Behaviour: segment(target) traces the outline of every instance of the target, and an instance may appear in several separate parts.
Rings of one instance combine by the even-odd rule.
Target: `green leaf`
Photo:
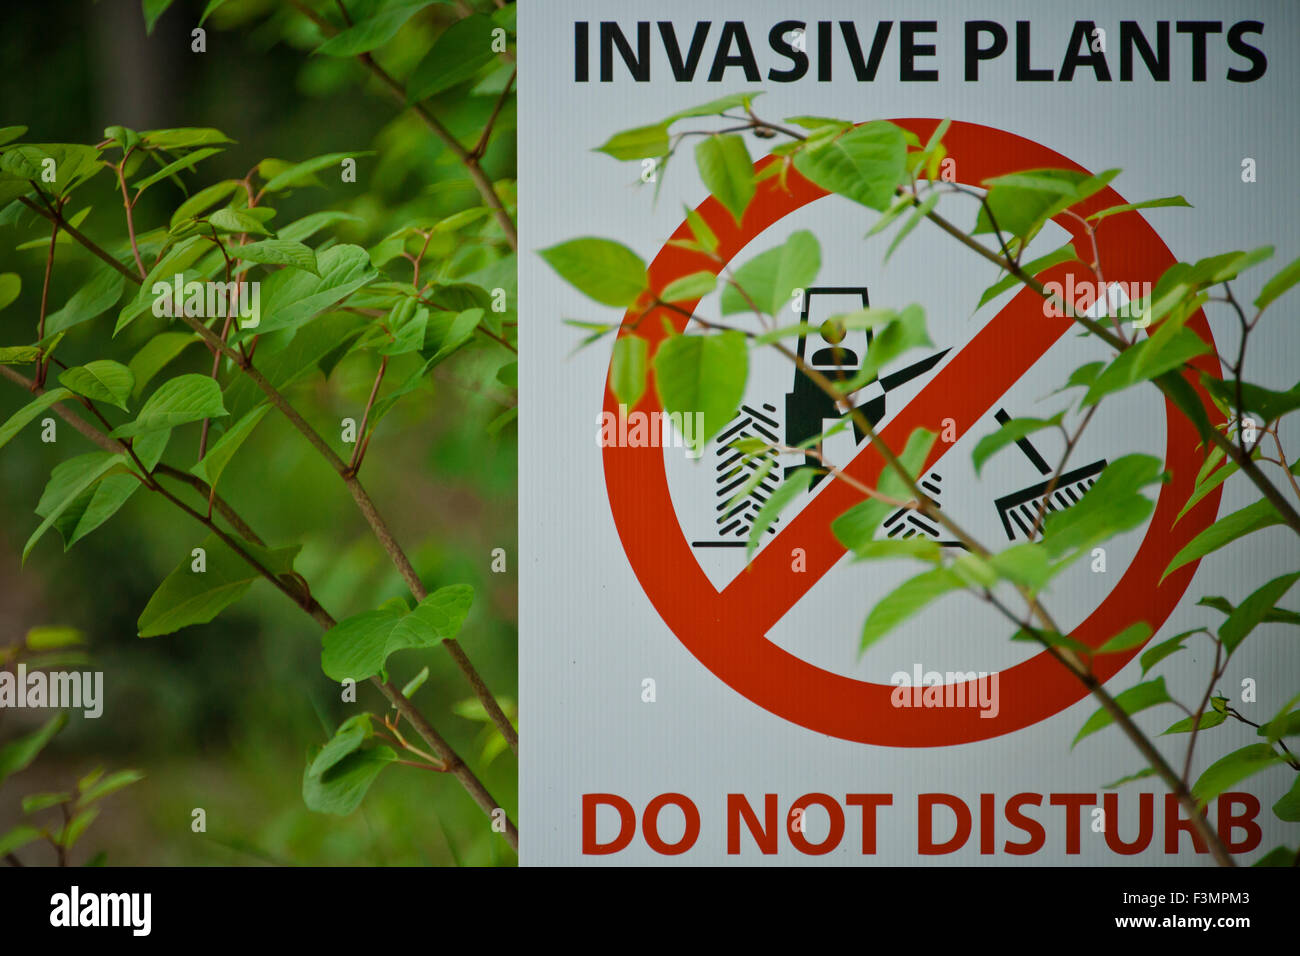
[[[396,753],[388,746],[378,746],[351,753],[320,774],[314,775],[304,771],[302,795],[306,806],[313,811],[338,815],[348,815],[359,806],[370,786],[385,766],[397,759]]]
[[[1086,405],[1094,404],[1105,396],[1178,368],[1185,362],[1210,351],[1205,342],[1191,329],[1183,328],[1160,340],[1155,336],[1140,341],[1119,354],[1097,377],[1082,402]]]
[[[1186,648],[1182,641],[1187,637],[1200,631],[1192,630],[1180,633],[1164,641],[1145,650],[1140,659],[1143,677],[1157,663],[1167,657]]]
[[[1300,257],[1291,262],[1266,283],[1254,303],[1257,309],[1264,309],[1290,289],[1300,282]]]
[[[1300,383],[1284,393],[1248,383],[1242,383],[1240,387],[1243,411],[1259,413],[1267,424],[1300,407]],[[1203,374],[1202,381],[1208,391],[1228,408],[1236,408],[1238,387],[1235,380],[1220,380]]]
[[[1294,867],[1300,859],[1300,851],[1293,850],[1286,846],[1280,846],[1271,850],[1252,865],[1254,867]]]
[[[1202,806],[1240,782],[1283,761],[1283,757],[1274,751],[1269,744],[1261,743],[1246,746],[1229,754],[1217,761],[1204,771],[1193,787],[1192,792]]]
[[[364,249],[353,244],[341,244],[317,252],[318,276],[299,270],[283,270],[264,282],[263,291],[266,298],[257,332],[261,334],[284,328],[296,327],[379,277]]]
[[[45,392],[13,414],[0,428],[0,449],[5,445],[26,425],[55,403],[71,397],[72,393],[64,388],[56,388]]]
[[[141,485],[132,474],[110,474],[69,498],[70,489],[79,487],[82,478],[103,463],[124,463],[124,459],[111,453],[97,452],[72,458],[57,465],[36,508],[37,515],[52,518],[65,543],[65,550],[108,520]]]
[[[739,226],[746,208],[756,192],[753,165],[743,138],[735,134],[720,135],[714,134],[700,139],[695,150],[697,164],[704,187],[722,203]]]
[[[1148,708],[1172,701],[1165,687],[1164,677],[1133,686],[1114,697],[1115,702],[1125,714],[1130,716]],[[1104,709],[1099,709],[1087,720],[1072,743],[1072,748],[1082,739],[1111,724],[1113,719],[1110,713]]]
[[[44,352],[39,346],[11,346],[7,347],[0,347],[0,365],[23,365],[34,364],[42,359]]]
[[[1146,767],[1133,774],[1121,778],[1111,783],[1104,785],[1102,789],[1115,789],[1124,784],[1149,777],[1155,774],[1154,768]]]
[[[0,836],[0,857],[4,857],[43,837],[43,831],[28,825],[20,825]]]
[[[1032,418],[1028,417],[1012,419],[1002,424],[998,430],[980,439],[972,453],[972,459],[977,475],[981,472],[982,467],[993,454],[1009,445],[1022,439],[1028,435],[1047,428],[1053,428],[1059,425],[1063,419],[1065,413],[1061,412],[1048,419]]]
[[[25,644],[30,650],[38,652],[59,649],[85,644],[85,637],[82,631],[71,627],[35,627],[28,631],[25,638]]]
[[[905,539],[885,539],[868,541],[853,549],[855,560],[866,560],[896,558],[910,558],[936,564],[940,561],[942,554],[941,546],[931,538],[918,536]]]
[[[808,489],[814,470],[810,468],[799,468],[784,479],[771,494],[767,501],[762,504],[757,513],[751,526],[746,548],[746,561],[750,558],[760,543],[763,536],[788,505]]]
[[[380,673],[392,653],[402,649],[431,647],[456,636],[464,622],[473,599],[473,589],[467,585],[451,585],[430,594],[408,613],[403,608],[389,607],[363,613],[343,620],[325,634],[321,659],[323,672],[332,679],[341,682],[346,679],[360,681]]]
[[[150,186],[181,171],[189,169],[202,160],[221,151],[219,148],[209,147],[191,152],[163,166],[152,174],[130,185],[136,190],[137,194],[145,190]]]
[[[707,441],[720,432],[734,416],[743,397],[748,370],[748,354],[744,335],[736,330],[706,335],[675,335],[660,344],[653,361],[656,386],[662,408],[670,414],[680,414],[683,423],[698,412],[701,416],[702,429],[692,429],[689,446],[697,454],[701,453]]]
[[[18,738],[0,747],[0,782],[30,765],[49,742],[66,725],[67,713],[61,712],[48,720],[36,731]]]
[[[1035,277],[1047,270],[1064,262],[1077,261],[1077,257],[1072,241],[1047,254],[1024,264],[1020,269],[1024,274]],[[977,306],[979,308],[1009,289],[1021,284],[1020,279],[1015,275],[1008,274],[985,290]],[[1103,363],[1098,362],[1094,364],[1099,370]]]
[[[29,127],[18,125],[12,126],[0,127],[0,145],[4,145],[25,135]]]
[[[802,230],[792,234],[782,245],[759,254],[738,268],[733,275],[739,290],[732,284],[725,285],[721,297],[721,311],[725,315],[747,312],[756,307],[765,314],[775,316],[791,303],[796,290],[804,289],[813,284],[821,265],[819,244],[810,231]]]
[[[630,160],[648,158],[656,158],[667,154],[669,150],[668,128],[666,124],[661,123],[625,130],[617,133],[594,151],[604,153],[618,160]]]
[[[988,562],[998,576],[1009,580],[1034,592],[1041,590],[1049,583],[1054,571],[1045,548],[1040,543],[1023,543],[1011,547],[990,557]]]
[[[1267,499],[1261,499],[1246,507],[1219,519],[1198,535],[1176,555],[1162,575],[1161,581],[1174,571],[1252,532],[1283,523],[1283,519]]]
[[[1197,721],[1191,716],[1181,719],[1169,727],[1162,735],[1167,735],[1179,733],[1190,733],[1195,729],[1204,730],[1218,726],[1227,719],[1226,714],[1211,710],[1201,714],[1198,728]]]
[[[277,230],[279,238],[284,240],[305,241],[323,229],[341,222],[359,222],[363,221],[361,217],[337,210],[327,210],[310,214]]]
[[[117,438],[130,437],[162,429],[167,429],[206,418],[216,418],[226,416],[219,385],[210,377],[198,374],[185,374],[164,382],[145,402],[135,420],[114,430],[110,436]]]
[[[944,594],[963,588],[962,578],[946,568],[941,567],[923,572],[907,580],[874,605],[864,623],[860,643],[860,653],[904,621]]]
[[[84,807],[144,779],[145,775],[139,771],[129,769],[116,772],[107,776],[90,786],[82,788],[82,792],[77,802],[77,807]]]
[[[117,270],[104,266],[97,269],[88,282],[78,288],[63,307],[49,314],[46,319],[45,329],[47,337],[67,330],[97,317],[113,306],[121,296],[126,278]]]
[[[893,253],[910,232],[933,210],[941,197],[941,193],[932,191],[920,205],[916,207],[908,219],[896,234],[885,254],[884,261],[888,262]]]
[[[1089,656],[1093,654],[1093,649],[1074,637],[1053,631],[1046,631],[1038,629],[1030,630],[1022,628],[1012,634],[1011,641],[1067,648],[1078,654]]]
[[[617,400],[629,408],[634,408],[645,391],[647,370],[648,344],[645,339],[633,334],[617,337],[614,344],[610,373],[611,388]]]
[[[876,330],[859,370],[849,382],[842,386],[843,391],[850,392],[862,387],[875,379],[884,368],[911,349],[922,347],[932,347],[933,343],[928,335],[924,310],[918,304],[910,304],[901,311],[890,316],[881,324],[873,321],[868,325],[874,325]],[[888,313],[892,310],[877,310],[867,309],[834,319],[851,327],[855,318],[878,312]]]
[[[169,150],[235,142],[219,130],[212,128],[202,128],[184,127],[147,131],[139,134],[148,147]]]
[[[1231,655],[1240,644],[1274,607],[1300,576],[1300,571],[1275,578],[1259,588],[1249,596],[1232,612],[1219,629],[1219,637],[1227,653]]]
[[[312,777],[320,775],[360,748],[365,741],[374,735],[370,722],[370,714],[364,713],[349,718],[340,725],[332,737],[321,749],[307,767],[307,774]]]
[[[234,194],[241,184],[236,180],[225,180],[199,190],[180,204],[170,218],[169,227],[174,231],[183,223],[198,217],[203,212]]]
[[[914,482],[920,477],[930,453],[937,438],[937,434],[924,428],[917,428],[910,434],[902,451],[897,454],[897,458],[903,469]],[[886,466],[882,470],[877,489],[885,496],[896,499],[908,499],[913,494],[892,466]]]
[[[21,277],[16,273],[2,273],[0,277],[0,309],[4,308],[17,299],[21,290]]]
[[[565,280],[589,297],[605,305],[620,307],[630,306],[647,288],[645,264],[637,255],[625,246],[612,241],[595,238],[580,238],[556,245],[541,251],[542,258]]]
[[[330,153],[315,157],[289,166],[269,179],[263,188],[267,192],[276,192],[295,187],[310,184],[315,173],[328,168],[340,165],[344,159],[353,159],[374,154],[373,150]],[[282,231],[281,238],[285,238]]]
[[[707,271],[699,271],[677,279],[665,286],[659,297],[666,302],[684,302],[697,300],[713,291],[716,286],[717,278],[715,274]]]
[[[668,125],[680,119],[717,115],[734,108],[747,106],[754,99],[761,95],[763,90],[745,93],[731,94],[708,102],[704,104],[679,111],[665,119],[664,124]]]
[[[230,207],[224,207],[213,212],[207,217],[207,221],[210,225],[223,232],[233,234],[244,233],[262,235],[270,235],[269,231],[265,227],[262,220],[250,210]],[[258,207],[259,211],[264,207]]]
[[[856,127],[831,140],[804,149],[795,155],[794,166],[804,177],[826,190],[843,195],[874,210],[883,211],[890,206],[896,188],[905,178],[906,143],[902,131],[891,123],[876,121]]]
[[[1152,628],[1144,621],[1138,621],[1111,638],[1096,650],[1098,654],[1116,653],[1133,649],[1146,643],[1152,635]]]
[[[154,286],[160,283],[172,284],[176,275],[182,275],[183,279],[194,279],[194,275],[184,274],[200,257],[211,249],[210,240],[197,236],[193,236],[179,242],[152,268],[133,299],[120,310],[114,332],[114,337],[141,314],[151,309],[155,303]]]
[[[1295,781],[1287,793],[1282,796],[1273,806],[1273,811],[1278,818],[1287,822],[1300,822],[1300,776]]]
[[[1139,492],[1143,487],[1166,480],[1159,459],[1149,455],[1134,454],[1124,456],[1108,464],[1077,504],[1068,509],[1049,514],[1044,523],[1043,544],[1054,557],[1069,552],[1080,553],[1111,536],[1136,527],[1144,521],[1154,508],[1153,503]]]
[[[875,541],[874,538],[881,521],[896,508],[875,498],[869,498],[855,505],[833,520],[831,527],[836,538],[845,548],[851,550],[861,559],[875,556],[875,545],[883,543]]]
[[[1026,241],[1038,231],[1046,220],[1102,189],[1119,171],[1109,170],[1095,176],[1072,170],[1056,169],[1035,169],[992,178],[984,181],[987,188],[986,205],[981,205],[973,235],[994,232],[994,221],[1004,237],[1020,237]]]
[[[1173,196],[1133,203],[1127,203],[1106,208],[1087,217],[1089,221],[1100,221],[1113,215],[1148,208],[1177,206],[1192,207],[1182,196]]]
[[[174,0],[143,0],[142,5],[147,34],[151,35],[158,19],[171,5]]]
[[[399,355],[418,351],[423,348],[426,338],[426,331],[429,319],[429,310],[422,306],[417,307],[414,299],[403,299],[399,305],[394,307],[388,318],[390,331],[393,333],[394,339],[377,350],[380,355]]]
[[[410,17],[423,8],[430,5],[430,0],[363,0],[350,4],[352,25],[334,35],[317,48],[317,53],[338,57],[350,57],[373,50],[391,40]]]
[[[172,633],[184,627],[208,622],[243,595],[261,574],[213,533],[199,545],[204,550],[206,569],[200,573],[193,570],[194,558],[189,555],[165,578],[151,597],[138,620],[139,637],[153,637]],[[299,546],[269,550],[241,541],[240,547],[266,569],[277,576],[291,572]]]
[[[429,667],[426,665],[421,671],[404,686],[401,692],[403,697],[411,698],[427,680],[430,674]]]
[[[290,266],[319,277],[315,252],[300,242],[282,239],[269,239],[234,247],[231,251],[231,258],[235,259],[260,263]]]
[[[108,402],[127,411],[127,401],[131,394],[134,383],[134,376],[128,367],[112,360],[97,360],[82,366],[70,368],[61,373],[58,380],[64,387],[91,400]]]
[[[26,795],[22,800],[22,812],[29,815],[70,800],[71,794],[63,792],[61,793],[41,793]]]
[[[216,487],[222,474],[239,449],[270,409],[270,404],[256,407],[246,414],[237,422],[228,428],[218,441],[208,449],[204,457],[191,469],[192,473],[203,480],[211,487]]]
[[[195,332],[163,332],[151,338],[131,360],[128,367],[133,376],[134,384],[132,396],[138,398],[144,389],[157,373],[174,359],[187,347],[201,341]]]
[[[463,311],[455,315],[448,327],[447,332],[432,360],[433,365],[437,363],[469,341],[485,315],[484,310],[480,308],[471,308]]]
[[[71,848],[84,833],[100,812],[96,807],[82,811],[73,817],[62,829],[56,839],[57,843],[66,849]]]
[[[44,519],[25,544],[22,554],[24,562],[34,546],[70,506],[79,501],[84,492],[100,481],[106,474],[115,469],[125,469],[125,459],[123,455],[100,452],[78,456],[63,463],[55,468],[38,505],[39,512],[44,514]]]
[[[455,22],[442,33],[412,72],[407,82],[407,102],[414,103],[451,88],[475,76],[482,68],[496,59],[497,55],[492,49],[492,34],[496,26],[490,17],[478,14],[472,14]]]

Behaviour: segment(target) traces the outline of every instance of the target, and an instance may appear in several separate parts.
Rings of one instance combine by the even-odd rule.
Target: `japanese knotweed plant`
[[[928,123],[928,139],[886,121],[862,123],[806,116],[771,123],[754,112],[755,94],[736,94],[613,135],[599,150],[655,171],[656,190],[681,145],[691,142],[702,183],[739,224],[758,190],[784,189],[798,176],[875,212],[868,237],[899,224],[886,258],[925,220],[1001,271],[978,305],[1022,285],[1044,299],[1046,313],[1066,317],[1112,350],[1112,358],[1079,366],[1058,389],[1083,392],[1048,418],[1010,418],[974,446],[974,466],[1036,431],[1059,431],[1065,444],[1023,542],[999,551],[977,540],[918,484],[939,434],[917,427],[899,449],[886,445],[854,396],[897,358],[929,342],[923,309],[875,307],[835,316],[816,329],[780,318],[817,279],[821,249],[811,232],[795,232],[782,244],[732,268],[719,253],[719,237],[699,213],[687,209],[688,237],[670,241],[696,255],[701,269],[656,289],[635,252],[606,238],[577,238],[540,252],[562,277],[594,300],[627,311],[626,323],[576,322],[593,342],[614,331],[610,383],[617,399],[632,408],[645,391],[650,367],[661,408],[670,414],[704,412],[703,445],[732,419],[744,394],[751,349],[774,348],[833,401],[842,416],[831,428],[791,448],[750,437],[732,441],[743,456],[734,473],[751,472],[732,500],[741,501],[785,460],[812,464],[789,472],[757,513],[749,537],[750,555],[776,518],[820,474],[852,485],[863,499],[831,524],[837,539],[858,560],[907,560],[925,568],[871,606],[859,640],[863,650],[944,594],[966,590],[1006,619],[1012,639],[1034,641],[1087,688],[1101,707],[1082,727],[1076,741],[1113,723],[1127,736],[1147,765],[1111,786],[1154,775],[1167,786],[1218,863],[1232,865],[1232,855],[1201,812],[1207,803],[1255,773],[1300,770],[1286,740],[1300,734],[1300,693],[1262,724],[1251,721],[1218,688],[1231,656],[1262,622],[1300,625],[1300,613],[1275,607],[1300,574],[1284,573],[1236,600],[1213,596],[1199,602],[1221,614],[1220,620],[1152,645],[1140,656],[1143,675],[1198,640],[1212,644],[1214,664],[1192,707],[1174,699],[1158,677],[1112,695],[1093,671],[1095,658],[1144,646],[1153,632],[1139,616],[1099,646],[1084,644],[1059,628],[1048,607],[1052,580],[1109,538],[1142,525],[1155,507],[1143,491],[1167,479],[1159,459],[1138,453],[1113,460],[1077,504],[1062,511],[1047,505],[1100,401],[1126,389],[1157,389],[1197,430],[1202,461],[1181,517],[1233,475],[1253,486],[1259,499],[1211,524],[1173,558],[1166,575],[1265,527],[1284,526],[1300,536],[1300,490],[1279,434],[1279,421],[1300,406],[1300,384],[1285,393],[1242,380],[1249,337],[1272,305],[1300,281],[1300,259],[1262,281],[1253,303],[1242,303],[1231,283],[1272,256],[1272,246],[1173,265],[1141,299],[1121,307],[1108,297],[1088,314],[1061,287],[1038,279],[1055,267],[1074,262],[1104,289],[1098,226],[1113,217],[1137,216],[1142,208],[1189,205],[1178,196],[1102,208],[1101,193],[1120,171],[1089,175],[1070,169],[1028,169],[967,187],[943,175],[949,121]],[[848,379],[819,372],[785,343],[813,331],[836,343],[851,329],[872,334],[861,369]],[[885,464],[876,488],[847,473],[823,453],[823,440],[851,426],[875,447]],[[1196,365],[1211,349],[1187,323],[1210,303],[1237,318],[1240,337],[1219,360],[1229,376],[1220,380]],[[1192,780],[1192,756],[1200,737],[1231,720],[1257,728],[1258,742],[1230,751]],[[1166,704],[1185,714],[1164,733],[1188,737],[1181,768],[1176,768],[1132,719],[1138,711]],[[880,522],[899,508],[919,511],[962,547],[943,549],[930,537],[885,537]],[[1026,256],[1036,235],[1054,218],[1076,225],[1075,238],[1059,248]],[[940,213],[939,204],[960,194],[979,204],[975,224],[968,232]],[[670,324],[652,356],[640,323],[686,318],[681,334]],[[1283,821],[1300,822],[1300,781],[1272,809]],[[694,304],[721,285],[721,317],[699,315]],[[1260,862],[1286,866],[1298,861],[1296,847],[1272,849]],[[743,135],[777,143],[756,166]],[[759,332],[725,320],[747,312],[757,317]]]
[[[402,681],[389,657],[400,649],[442,647],[474,693],[455,712],[489,726],[482,758],[518,749],[511,704],[494,697],[457,638],[474,596],[468,584],[425,585],[361,478],[374,432],[397,403],[413,398],[439,367],[477,352],[472,388],[505,399],[494,430],[514,419],[516,333],[514,292],[515,204],[513,180],[489,176],[484,156],[512,131],[514,75],[513,6],[483,14],[459,3],[452,19],[417,16],[424,4],[359,4],[295,3],[269,12],[269,19],[293,45],[363,66],[362,76],[455,163],[453,210],[437,215],[411,213],[369,247],[341,240],[363,218],[342,209],[320,209],[286,223],[275,204],[332,176],[351,183],[369,151],[332,152],[298,161],[264,158],[241,177],[201,182],[195,169],[236,142],[220,130],[203,126],[139,131],[113,125],[88,143],[30,143],[24,125],[0,128],[0,225],[41,229],[40,307],[27,317],[6,316],[0,376],[30,400],[0,426],[0,446],[11,453],[62,418],[91,449],[59,462],[34,507],[40,520],[23,548],[23,559],[54,528],[68,547],[98,528],[142,489],[203,533],[141,610],[137,629],[147,638],[212,620],[262,578],[323,629],[321,667],[351,703],[361,680],[373,684],[393,708],[385,716],[357,712],[307,759],[301,790],[309,808],[343,815],[356,808],[376,776],[392,763],[446,773],[461,784],[512,848],[517,848],[517,828],[468,763],[412,702],[429,669]],[[336,493],[351,499],[410,593],[340,620],[318,601],[295,563],[300,543],[264,539],[223,491],[239,468],[262,468],[239,451],[264,420],[278,418],[312,448],[334,474]],[[369,363],[375,370],[367,401],[357,417],[322,425],[295,403],[293,389],[344,362]],[[440,29],[404,82],[389,74],[376,57],[402,31]],[[61,307],[50,296],[50,277],[75,258],[93,269]],[[151,332],[131,356],[107,357],[118,336],[146,324]],[[193,349],[211,356],[206,372],[169,374],[173,361]],[[25,279],[13,270],[0,274],[0,307],[13,306]],[[449,125],[438,114],[448,97],[467,97],[474,108]],[[88,194],[121,196],[114,219],[90,213]],[[141,222],[140,200],[165,192],[168,214]],[[169,3],[145,4],[149,28]],[[293,496],[265,475],[266,493]],[[466,131],[466,114],[482,120]]]

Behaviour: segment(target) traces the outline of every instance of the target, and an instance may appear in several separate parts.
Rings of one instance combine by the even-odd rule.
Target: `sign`
[[[765,329],[752,314],[723,315],[720,290],[671,307],[614,309],[587,298],[548,267],[540,251],[583,236],[616,240],[646,261],[650,291],[704,270],[721,277],[803,232],[817,242],[818,275],[776,320],[809,329],[789,344],[809,364],[837,374],[859,368],[868,340],[830,341],[814,333],[825,318],[866,306],[923,307],[931,341],[888,362],[854,400],[887,446],[898,451],[919,426],[939,434],[918,481],[943,510],[995,552],[1028,539],[1039,509],[1068,510],[1125,454],[1151,454],[1166,468],[1149,519],[1055,577],[1043,600],[1070,636],[1095,649],[1138,620],[1152,628],[1150,641],[1094,660],[1094,673],[1112,694],[1160,678],[1174,699],[1197,706],[1215,654],[1203,633],[1144,675],[1140,654],[1180,632],[1223,623],[1202,597],[1241,599],[1300,560],[1292,532],[1274,528],[1160,578],[1173,557],[1200,532],[1258,496],[1234,476],[1179,518],[1205,459],[1196,430],[1150,385],[1107,396],[1053,484],[1065,442],[1053,429],[1031,434],[974,469],[971,450],[1007,420],[1077,408],[1081,392],[1060,390],[1073,369],[1114,352],[1017,286],[976,307],[998,270],[928,221],[890,251],[896,228],[864,238],[880,215],[797,174],[761,177],[740,221],[702,184],[692,158],[697,135],[746,121],[695,115],[672,125],[675,150],[668,162],[619,161],[595,150],[613,135],[735,93],[751,92],[754,114],[787,130],[796,116],[892,121],[925,142],[943,117],[951,186],[979,191],[990,177],[1039,168],[1124,172],[1108,187],[1043,228],[1025,259],[1072,241],[1079,257],[1038,275],[1092,315],[1141,296],[1176,262],[1274,243],[1274,260],[1236,281],[1244,301],[1296,254],[1298,154],[1280,122],[1299,79],[1292,54],[1300,11],[1272,3],[1245,18],[1223,2],[1188,3],[1175,20],[1136,14],[1122,3],[979,20],[892,4],[867,12],[824,1],[799,8],[724,0],[708,9],[565,1],[520,10],[520,184],[521,405],[520,409],[521,853],[524,864],[689,863],[1107,864],[1183,865],[1212,862],[1177,803],[1153,776],[1107,789],[1146,764],[1115,726],[1074,740],[1098,706],[1085,687],[1037,644],[1009,640],[1014,627],[972,593],[947,594],[860,653],[861,625],[873,606],[921,567],[905,560],[852,561],[830,526],[879,482],[879,448],[849,427],[821,447],[848,480],[818,475],[765,532],[751,557],[745,548],[761,507],[807,457],[789,456],[738,499],[749,466],[730,444],[742,436],[793,447],[843,417],[783,356],[753,348],[742,402],[733,420],[701,450],[682,447],[689,420],[666,428],[653,379],[633,408],[621,407],[610,382],[614,336],[639,335],[651,356],[694,315],[756,334]],[[1215,687],[1244,715],[1263,723],[1294,694],[1300,659],[1284,624],[1266,624],[1236,651]],[[1243,864],[1296,837],[1268,810],[1293,782],[1279,769],[1242,782],[1208,808],[1221,839]],[[1252,333],[1248,378],[1282,390],[1293,385],[1295,334],[1278,313]],[[1215,354],[1237,343],[1237,317],[1209,302],[1187,324],[1212,350],[1192,363],[1215,379],[1224,374]],[[1253,728],[1232,720],[1198,736],[1191,779],[1224,754],[1258,740]],[[1108,216],[1095,231],[1102,283],[1091,282],[1092,239],[1080,217],[1124,202],[1181,194],[1193,208],[1160,207]],[[1180,770],[1188,735],[1161,735],[1183,712],[1168,704],[1138,713],[1137,723]],[[947,550],[962,546],[926,516],[900,509],[886,517],[877,537],[930,537]],[[976,222],[977,200],[954,191],[937,210],[964,233]],[[717,236],[719,261],[680,245],[691,238],[690,210]],[[759,172],[783,140],[741,133]],[[568,319],[618,328],[587,346]]]

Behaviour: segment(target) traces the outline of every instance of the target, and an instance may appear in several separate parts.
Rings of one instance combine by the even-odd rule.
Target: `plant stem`
[[[491,817],[499,806],[466,763],[391,681],[385,682],[374,676],[371,680],[433,750],[481,808]],[[255,570],[308,614],[326,631],[338,623],[312,596],[309,588],[297,585],[288,575],[277,576],[241,547],[239,543],[207,516],[191,507],[150,477],[146,485],[213,533]],[[96,429],[83,419],[72,414],[55,403],[52,407],[77,430],[105,450],[121,453],[130,449]],[[42,387],[6,366],[0,366],[0,374],[37,395],[44,391]],[[517,827],[506,818],[505,838],[517,851]],[[241,520],[249,539],[260,541]],[[168,468],[167,472],[176,476],[175,470]]]
[[[251,357],[232,349],[213,331],[197,319],[181,310],[178,317],[201,337],[211,349],[232,360],[321,455],[343,481],[366,521],[417,600],[427,598],[427,592],[410,562],[362,485],[343,460],[287,400],[251,363]],[[519,751],[517,732],[456,640],[446,640],[443,644],[515,754]],[[70,228],[60,214],[43,211],[33,203],[27,204],[38,213],[58,223],[83,245],[110,261],[114,261],[90,239]],[[125,275],[138,285],[144,281],[117,263]]]

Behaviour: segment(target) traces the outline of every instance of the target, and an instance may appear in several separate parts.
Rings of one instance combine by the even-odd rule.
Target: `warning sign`
[[[1091,660],[1093,677],[1113,695],[1157,679],[1169,700],[1198,705],[1216,660],[1212,632],[1224,619],[1201,599],[1224,594],[1234,604],[1296,563],[1297,546],[1280,534],[1164,572],[1198,535],[1258,496],[1234,479],[1198,492],[1207,452],[1198,429],[1154,386],[1122,390],[1096,405],[1086,430],[1042,428],[973,465],[975,446],[1013,420],[1085,413],[1066,380],[1081,364],[1113,360],[1114,350],[1019,284],[980,299],[1000,273],[945,230],[923,220],[891,249],[899,225],[872,235],[881,211],[818,185],[772,150],[817,117],[891,122],[924,145],[945,120],[942,216],[969,235],[989,180],[1034,169],[1124,173],[1044,225],[1022,261],[1072,243],[1078,258],[1045,266],[1036,277],[1082,314],[1104,317],[1145,298],[1174,264],[1273,241],[1277,268],[1293,258],[1297,191],[1244,182],[1242,158],[1270,157],[1281,177],[1300,173],[1272,118],[1298,79],[1289,59],[1268,55],[1270,37],[1300,25],[1279,4],[1256,32],[1220,2],[1190,5],[1221,34],[1203,31],[1181,78],[1179,52],[1160,53],[1177,23],[1134,21],[1121,3],[1105,3],[1086,24],[1065,13],[1035,14],[1032,22],[918,18],[901,5],[853,17],[831,2],[792,14],[762,2],[644,13],[571,0],[520,14],[533,43],[520,62],[521,302],[521,583],[522,857],[525,863],[806,861],[920,863],[1210,863],[1212,855],[1178,803],[1118,727],[1079,733],[1099,708],[1088,687],[974,592],[946,593],[864,648],[863,620],[920,566],[905,559],[857,561],[831,528],[885,473],[881,445],[899,452],[918,428],[939,435],[918,470],[918,486],[937,507],[995,553],[1040,536],[1044,517],[1074,509],[1115,463],[1138,452],[1159,461],[1165,478],[1144,490],[1154,505],[1146,519],[1056,574],[1042,598],[1074,648],[1095,650],[1133,626],[1151,634]],[[857,422],[787,356],[751,347],[741,398],[700,446],[705,411],[664,410],[652,361],[665,342],[726,326],[756,337],[776,326],[798,326],[784,342],[804,366],[835,380],[862,379],[851,400]],[[586,236],[616,241],[646,264],[646,294],[614,308],[563,280],[540,252]],[[1208,809],[1220,841],[1246,863],[1288,840],[1283,821],[1267,812],[1293,782],[1278,772],[1225,790]],[[790,243],[812,244],[817,274],[767,321],[725,303],[739,268]],[[927,336],[865,376],[872,332],[825,323],[835,315],[911,305],[924,311]],[[1236,701],[1245,680],[1300,672],[1296,647],[1265,631],[1235,651],[1213,692]],[[745,138],[752,196],[707,187],[692,158],[694,141],[722,130]],[[1189,312],[1185,327],[1206,346],[1189,366],[1218,382],[1236,319],[1208,300]],[[950,559],[968,547],[930,514],[896,506],[879,522],[877,540],[931,539]],[[1181,772],[1187,738],[1161,734],[1184,715],[1174,703],[1136,710],[1135,722]],[[596,150],[619,131],[650,129],[672,115],[664,157],[612,156]],[[1224,754],[1258,739],[1253,728],[1233,719],[1219,738],[1204,732],[1188,765],[1192,780]],[[1275,328],[1251,378],[1289,388],[1295,333]],[[626,400],[627,362],[611,358],[619,335],[644,342],[647,385]],[[1233,148],[1204,138],[1207,103],[1251,134]],[[1298,691],[1294,677],[1248,705],[1262,725]],[[1101,209],[1176,194],[1193,207],[1156,206],[1088,220]],[[1181,652],[1153,662],[1144,652],[1197,627]],[[728,109],[694,109],[734,93],[751,94]]]

